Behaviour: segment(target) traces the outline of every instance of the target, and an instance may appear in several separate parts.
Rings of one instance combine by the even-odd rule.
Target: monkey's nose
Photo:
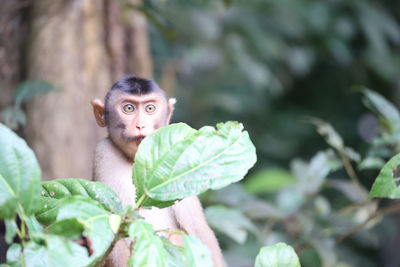
[[[142,130],[145,126],[141,124],[137,124],[139,125],[136,125],[136,127],[138,130]]]

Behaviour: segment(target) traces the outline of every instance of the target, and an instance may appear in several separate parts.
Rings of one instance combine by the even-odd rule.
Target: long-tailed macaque
[[[97,124],[101,127],[107,127],[108,137],[98,143],[95,151],[93,180],[102,182],[114,190],[120,198],[123,205],[135,204],[135,188],[132,182],[132,166],[136,152],[140,143],[145,137],[161,127],[168,125],[174,109],[175,99],[167,97],[166,93],[153,81],[131,75],[118,80],[107,93],[104,104],[98,99],[91,102]],[[156,208],[140,210],[140,214],[156,229],[182,230],[199,238],[210,250],[212,254],[212,259],[216,267],[224,266],[222,254],[215,236],[206,221],[201,204],[198,198],[194,196],[183,199],[170,207],[160,209]],[[125,266],[130,254],[126,240],[119,240],[107,260],[107,266]],[[174,244],[182,242],[181,237],[175,234],[167,236]]]

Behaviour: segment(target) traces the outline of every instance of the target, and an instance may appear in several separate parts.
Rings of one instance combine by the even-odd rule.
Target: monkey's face
[[[147,136],[152,133],[157,129],[168,124],[169,114],[168,102],[165,96],[160,92],[155,92],[145,95],[133,95],[121,92],[118,92],[111,95],[106,112],[108,112],[107,126],[110,138],[129,159],[133,160],[134,156],[141,141]]]

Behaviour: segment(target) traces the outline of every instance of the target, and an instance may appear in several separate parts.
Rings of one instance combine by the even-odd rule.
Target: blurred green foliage
[[[398,231],[393,220],[383,216],[400,211],[399,202],[388,202],[382,205],[380,201],[370,197],[399,198],[398,178],[400,159],[399,154],[391,159],[382,169],[368,197],[369,188],[362,184],[355,166],[364,169],[381,169],[382,166],[362,164],[373,154],[381,161],[386,160],[385,155],[379,154],[383,145],[390,154],[395,154],[400,141],[394,137],[399,133],[387,131],[394,128],[400,121],[399,111],[392,109],[393,105],[380,95],[367,89],[363,89],[364,103],[371,103],[367,106],[379,119],[379,133],[373,140],[369,149],[365,154],[360,154],[345,145],[345,141],[332,125],[315,118],[309,119],[331,148],[317,152],[308,162],[298,158],[291,159],[290,170],[271,168],[262,169],[247,177],[244,184],[237,184],[216,192],[209,193],[203,198],[210,206],[206,208],[206,215],[210,225],[220,234],[220,240],[229,266],[251,266],[253,258],[258,248],[264,245],[272,245],[278,242],[286,242],[294,247],[303,266],[317,267],[322,266],[378,266],[389,264],[397,265],[396,250],[389,247],[398,243],[394,234]],[[387,258],[378,259],[379,252]]]
[[[0,121],[3,121],[5,125],[14,130],[18,129],[26,125],[26,117],[25,112],[21,106],[24,102],[35,97],[39,95],[44,95],[50,92],[55,91],[60,89],[46,81],[42,80],[27,80],[27,81],[20,83],[14,92],[14,101],[13,105],[8,106],[0,110]]]
[[[392,219],[384,219],[374,231],[362,230],[343,242],[337,242],[336,238],[361,223],[378,209],[378,203],[365,198],[379,169],[389,157],[399,152],[396,107],[399,103],[400,51],[400,2],[391,0],[380,1],[312,0],[260,0],[254,1],[232,0],[225,1],[195,0],[145,0],[143,8],[150,22],[151,49],[154,61],[156,79],[168,93],[178,98],[174,120],[187,122],[194,127],[229,120],[238,120],[243,122],[257,148],[258,162],[252,173],[245,179],[243,185],[232,186],[205,198],[206,202],[219,205],[209,211],[211,223],[218,220],[218,211],[239,224],[226,226],[237,230],[237,236],[219,235],[226,257],[233,266],[252,266],[254,257],[262,244],[269,245],[282,241],[295,246],[303,266],[379,266],[389,262],[395,266],[400,263],[395,251],[389,248],[398,242],[388,231],[398,231]],[[318,117],[324,120],[311,120],[332,148],[321,152],[326,146],[306,117]],[[363,85],[376,89],[378,93],[354,85]],[[380,217],[366,224],[371,227],[380,221]],[[250,234],[255,230],[251,225],[258,227],[258,234]],[[250,233],[244,242],[243,231]],[[245,245],[236,245],[232,240],[239,241]],[[383,256],[392,258],[383,261]]]

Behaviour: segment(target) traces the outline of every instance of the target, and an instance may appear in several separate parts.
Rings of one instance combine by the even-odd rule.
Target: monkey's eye
[[[155,112],[156,108],[154,104],[150,104],[146,106],[145,109],[147,113],[151,113],[150,114]]]
[[[131,113],[135,110],[135,106],[132,104],[127,104],[123,106],[122,110],[126,113]]]

